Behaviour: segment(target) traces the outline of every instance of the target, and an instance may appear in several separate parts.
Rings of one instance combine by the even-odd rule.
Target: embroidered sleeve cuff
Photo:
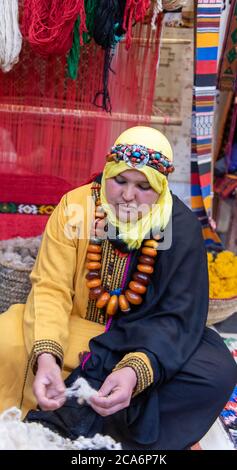
[[[35,342],[32,350],[31,359],[31,366],[34,374],[36,373],[37,369],[37,360],[39,355],[43,353],[49,353],[55,356],[57,362],[60,367],[62,367],[63,359],[63,350],[61,346],[56,342],[51,340],[43,340],[37,341]]]
[[[149,359],[145,353],[137,352],[131,353],[125,355],[123,359],[116,365],[113,371],[118,370],[125,367],[131,367],[135,371],[137,378],[137,384],[135,390],[134,388],[133,397],[140,393],[153,383],[153,370]]]

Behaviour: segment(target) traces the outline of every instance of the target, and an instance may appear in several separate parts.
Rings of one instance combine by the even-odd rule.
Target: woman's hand
[[[65,391],[66,387],[62,379],[60,367],[57,365],[55,357],[51,354],[47,353],[44,353],[39,356],[37,361],[38,367],[35,379],[33,385],[33,391],[38,403],[43,410],[54,410],[60,408],[64,404],[65,400]]]
[[[134,388],[136,387],[137,377],[135,371],[130,367],[125,367],[121,369],[113,372],[107,377],[99,391],[99,394],[92,397],[90,401],[91,406],[96,412],[102,416],[108,416],[113,414],[129,406]]]

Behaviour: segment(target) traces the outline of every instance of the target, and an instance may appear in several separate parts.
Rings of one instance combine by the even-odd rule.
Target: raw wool
[[[66,397],[77,397],[78,399],[78,403],[81,404],[85,403],[85,402],[89,404],[90,402],[90,398],[93,396],[98,394],[98,392],[90,386],[86,380],[82,378],[78,378],[73,384],[70,388],[67,388],[66,393]]]
[[[0,0],[0,63],[0,67],[3,72],[9,72],[18,61],[18,60],[22,45],[22,36],[19,28],[18,17],[18,0]]]
[[[12,407],[5,411],[0,416],[0,450],[96,450],[100,449],[113,450],[121,450],[121,445],[108,436],[104,436],[97,434],[92,438],[86,438],[81,436],[74,441],[64,438],[38,423],[29,423],[21,421],[21,412],[17,407]]]
[[[25,238],[18,237],[8,240],[0,241],[0,264],[9,267],[13,269],[24,269],[31,270],[35,262],[39,248],[42,239],[42,235],[37,237]]]

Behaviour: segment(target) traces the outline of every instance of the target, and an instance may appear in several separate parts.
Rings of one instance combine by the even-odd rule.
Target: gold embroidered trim
[[[62,347],[56,342],[52,340],[40,340],[35,342],[32,350],[31,357],[31,366],[34,374],[35,372],[36,374],[37,366],[37,359],[40,354],[45,353],[50,353],[55,356],[59,363],[61,367],[62,366],[63,360],[63,356],[64,356]]]
[[[119,370],[125,367],[132,367],[135,372],[137,376],[137,383],[133,393],[133,397],[140,393],[153,383],[153,371],[151,366],[150,361],[146,355],[146,354],[137,352],[139,353],[130,353],[124,356],[124,358],[114,367],[113,371]]]

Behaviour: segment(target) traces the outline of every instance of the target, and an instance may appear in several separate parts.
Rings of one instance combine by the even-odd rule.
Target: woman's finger
[[[109,409],[117,405],[121,404],[125,402],[127,398],[127,394],[120,390],[116,390],[106,397],[104,397],[97,395],[91,397],[90,403],[102,409]]]
[[[124,402],[110,408],[107,408],[107,409],[97,406],[91,405],[94,410],[95,411],[100,415],[106,417],[104,416],[109,416],[123,409],[128,407],[130,403]]]

